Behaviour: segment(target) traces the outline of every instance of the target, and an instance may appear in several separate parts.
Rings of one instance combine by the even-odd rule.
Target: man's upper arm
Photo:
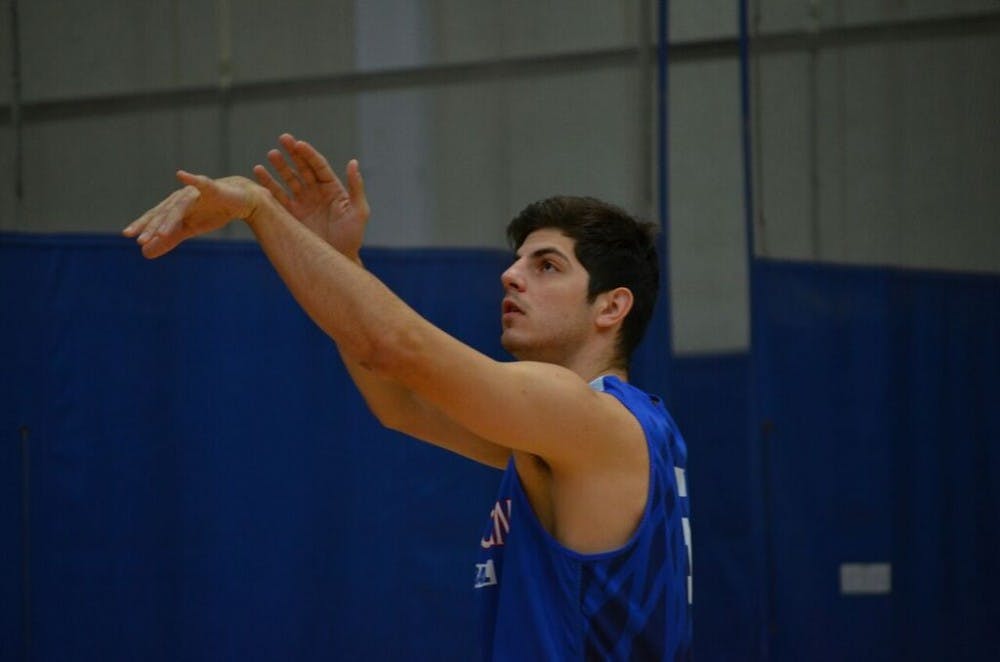
[[[403,414],[390,425],[391,428],[444,449],[448,450],[480,463],[500,469],[506,468],[512,450],[482,438],[453,420],[414,394],[410,394],[411,404]]]
[[[505,468],[510,456],[510,450],[484,440],[456,423],[434,407],[425,402],[410,390],[393,381],[383,379],[345,355],[344,364],[371,411],[384,426],[451,451],[478,462],[501,469]]]
[[[575,465],[581,463],[606,461],[621,450],[623,440],[637,437],[638,425],[633,416],[612,397],[595,391],[575,373],[557,365],[533,362],[497,362],[428,324],[399,346],[385,348],[389,358],[381,367],[389,377],[403,384],[462,428],[491,443],[540,456],[551,464]]]

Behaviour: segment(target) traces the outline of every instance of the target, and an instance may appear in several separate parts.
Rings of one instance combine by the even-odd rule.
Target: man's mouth
[[[505,315],[512,313],[523,314],[523,312],[512,300],[508,299],[504,299],[502,303],[502,314]]]

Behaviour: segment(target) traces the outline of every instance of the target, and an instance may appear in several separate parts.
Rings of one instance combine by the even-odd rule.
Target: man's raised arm
[[[270,261],[304,310],[360,368],[412,392],[424,403],[473,436],[498,447],[534,453],[557,465],[616,461],[623,435],[634,438],[635,421],[621,407],[589,389],[581,377],[559,366],[526,362],[499,363],[458,341],[423,319],[359,264],[342,254],[289,214],[272,193],[244,178],[230,177],[217,180],[180,171],[177,178],[186,185],[126,228],[126,236],[137,236],[146,257],[159,257],[186,239],[221,227],[234,218],[245,218]],[[500,450],[488,463],[497,464],[505,450]]]
[[[360,252],[370,211],[358,162],[351,159],[346,168],[347,187],[344,186],[324,156],[307,142],[298,140],[286,133],[279,137],[279,143],[286,153],[274,148],[267,153],[268,160],[282,181],[284,187],[261,165],[254,166],[255,177],[289,213],[342,254],[361,265]],[[348,372],[373,414],[385,426],[447,449],[479,462],[499,468],[505,467],[510,451],[484,440],[457,425],[407,389],[394,382],[380,378],[337,346]]]
[[[354,159],[346,166],[347,189],[341,182],[325,158],[310,145],[285,133],[278,140],[289,156],[291,164],[277,148],[268,152],[268,160],[283,182],[283,186],[261,165],[254,166],[254,173],[259,183],[267,189],[286,211],[317,236],[360,265],[359,253],[370,212],[358,163]],[[401,385],[377,376],[338,346],[342,361],[375,417],[385,426],[452,451],[487,465],[504,468],[511,451],[480,438],[456,424]],[[138,237],[137,232],[125,232]]]

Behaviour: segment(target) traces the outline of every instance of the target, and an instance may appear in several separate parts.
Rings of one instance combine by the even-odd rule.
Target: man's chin
[[[506,352],[518,360],[526,360],[526,347],[515,339],[511,337],[509,333],[505,332],[501,335],[501,345]]]

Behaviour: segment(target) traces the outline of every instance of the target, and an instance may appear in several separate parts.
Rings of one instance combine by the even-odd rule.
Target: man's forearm
[[[343,354],[384,379],[403,378],[385,367],[393,366],[398,357],[416,349],[429,337],[441,334],[357,262],[340,253],[291,216],[269,193],[262,189],[254,211],[246,220],[268,258],[298,303],[316,324],[334,340]]]
[[[373,414],[384,426],[405,432],[407,420],[417,415],[416,410],[419,406],[410,390],[395,382],[376,376],[373,371],[365,367],[335,342],[344,365],[355,385]],[[363,269],[363,264],[357,252],[345,255]]]
[[[428,404],[415,393],[399,383],[382,378],[363,366],[341,350],[341,356],[348,372],[372,412],[384,426],[430,443],[491,467],[502,469],[506,467],[511,451],[479,437]]]
[[[389,352],[387,338],[392,338],[395,330],[408,324],[420,326],[428,324],[363,267],[358,256],[345,256],[292,217],[271,195],[261,191],[260,201],[247,221],[262,248],[296,300],[316,324],[334,340],[348,371],[372,412],[385,426],[406,432],[415,432],[421,428],[420,419],[426,418],[425,405],[405,386],[374,370],[386,357],[377,355]]]
[[[411,391],[397,383],[380,377],[365,367],[338,346],[343,363],[353,382],[363,397],[371,412],[384,426],[401,431],[406,432],[406,420],[416,415],[415,409],[417,404]]]
[[[494,467],[505,467],[511,449],[488,440],[470,426],[471,415],[463,397],[453,397],[454,383],[443,386],[440,380],[459,375],[480,355],[423,319],[362,266],[339,252],[287,213],[263,188],[261,196],[247,220],[260,245],[300,306],[325,333],[335,341],[358,387],[382,422],[393,428]],[[453,416],[466,412],[465,421]]]

